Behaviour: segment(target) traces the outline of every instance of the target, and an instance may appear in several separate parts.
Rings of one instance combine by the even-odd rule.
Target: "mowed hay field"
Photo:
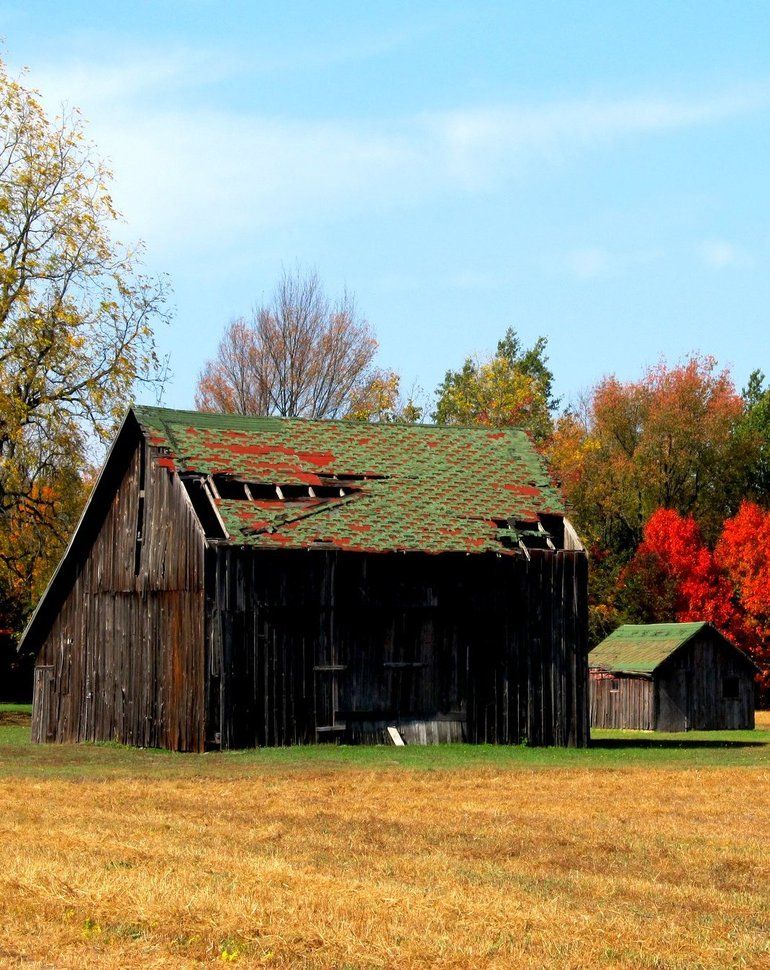
[[[26,712],[5,707],[0,722],[0,965],[32,967],[191,967],[209,963],[280,967],[770,967],[770,720],[765,716],[753,734],[661,736],[602,733],[593,751],[445,747],[429,749],[308,749],[186,756],[108,746],[30,746]]]

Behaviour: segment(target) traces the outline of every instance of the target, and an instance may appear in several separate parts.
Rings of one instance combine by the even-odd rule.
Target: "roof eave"
[[[615,676],[619,675],[640,676],[646,677],[651,679],[657,670],[659,665],[652,669],[632,669],[624,667],[623,668],[593,665],[589,665],[589,671],[595,671]]]

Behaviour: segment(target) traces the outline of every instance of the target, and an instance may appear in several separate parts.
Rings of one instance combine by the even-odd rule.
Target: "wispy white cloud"
[[[185,47],[160,51],[132,51],[106,58],[87,59],[77,56],[62,64],[51,64],[30,74],[29,79],[54,108],[64,103],[84,108],[88,114],[97,118],[104,112],[124,111],[137,106],[145,98],[149,99],[147,106],[152,111],[152,97],[160,93],[166,96],[212,84],[242,72],[246,64],[230,56],[225,58],[219,51]]]
[[[75,50],[65,61],[56,61],[34,72],[34,82],[44,93],[61,91],[74,103],[87,102],[92,109],[98,105],[124,106],[137,96],[208,87],[228,78],[259,79],[265,76],[315,71],[377,58],[407,47],[438,31],[457,25],[468,15],[455,13],[413,20],[408,25],[333,41],[251,47],[246,51],[237,47],[200,47],[185,45],[135,48],[94,30],[79,34],[79,42],[71,44]],[[99,50],[108,50],[108,55],[93,54]]]
[[[714,238],[702,241],[697,247],[698,256],[705,265],[711,268],[720,269],[731,267],[749,268],[755,264],[754,256],[745,248],[723,239]]]
[[[452,112],[426,119],[426,126],[442,145],[449,171],[461,181],[473,187],[510,167],[533,162],[558,163],[576,152],[602,146],[623,137],[662,134],[670,131],[717,123],[741,115],[767,108],[770,104],[770,88],[761,88],[696,99],[632,98],[612,100],[577,100],[533,106],[482,108]]]
[[[653,249],[624,252],[617,252],[595,246],[575,249],[567,254],[564,261],[567,272],[576,279],[586,281],[603,278],[620,276],[634,268],[661,260],[664,256],[664,251],[657,249]]]
[[[182,50],[114,58],[112,63],[67,62],[30,77],[52,106],[62,101],[80,105],[90,122],[89,133],[110,160],[116,176],[116,199],[133,229],[159,250],[213,251],[250,232],[265,233],[282,227],[411,205],[443,192],[484,192],[623,138],[649,137],[680,129],[715,124],[770,107],[770,87],[692,99],[643,98],[610,100],[589,99],[527,106],[487,106],[389,119],[311,121],[266,115],[255,106],[224,110],[208,108],[200,93],[223,78],[252,77],[256,66],[220,52]],[[570,254],[567,267],[577,277],[588,278],[614,272],[628,259],[590,248]]]

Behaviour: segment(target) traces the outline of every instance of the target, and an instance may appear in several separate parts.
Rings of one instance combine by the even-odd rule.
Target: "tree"
[[[750,654],[761,670],[760,684],[766,693],[770,687],[770,513],[754,503],[744,501],[735,515],[728,518],[713,549],[707,545],[695,520],[672,510],[658,509],[645,524],[643,540],[630,563],[621,575],[619,602],[624,618],[640,622],[709,621]]]
[[[510,327],[498,343],[495,354],[487,360],[478,360],[468,356],[460,370],[446,372],[445,378],[437,390],[437,404],[433,419],[440,424],[478,424],[496,427],[521,426],[530,431],[536,440],[543,442],[552,431],[552,416],[559,402],[553,398],[553,375],[547,365],[547,339],[540,336],[531,349],[523,351],[518,336]]]
[[[760,682],[765,694],[770,693],[770,512],[753,502],[743,501],[736,515],[726,520],[715,550],[715,561],[728,577],[734,591],[734,599],[742,618],[742,640],[762,671]]]
[[[654,512],[645,525],[643,540],[621,579],[626,584],[625,601],[628,605],[636,595],[637,614],[643,622],[694,621],[710,621],[726,633],[735,633],[737,617],[733,599],[733,587],[711,550],[705,543],[700,529],[693,517],[682,515],[674,510],[661,508]]]
[[[729,372],[717,370],[714,359],[695,356],[670,369],[664,362],[647,370],[640,381],[622,382],[613,376],[602,380],[577,410],[570,411],[559,420],[548,453],[563,486],[578,526],[596,545],[630,555],[641,540],[645,522],[657,508],[672,509],[684,515],[693,515],[710,539],[716,536],[726,513],[736,510],[741,498],[744,471],[750,458],[751,445],[735,432],[743,414],[743,404],[732,383]]]
[[[253,415],[269,414],[271,402],[267,384],[262,378],[260,361],[254,329],[243,317],[230,321],[220,341],[215,359],[207,362],[198,380],[195,398],[196,406],[201,410],[213,412]]]
[[[765,375],[759,370],[754,370],[750,376],[748,384],[742,394],[744,414],[738,428],[738,434],[750,456],[746,469],[744,493],[765,504],[770,503],[770,387],[765,386]]]
[[[384,403],[382,397],[393,376],[374,367],[377,343],[366,321],[358,313],[353,298],[346,291],[335,303],[328,300],[316,272],[298,269],[293,273],[284,272],[270,303],[257,308],[249,319],[240,318],[230,323],[221,340],[215,358],[206,364],[199,378],[195,402],[199,409],[216,412],[315,418],[339,418],[359,409],[368,396],[378,410]]]
[[[155,323],[165,318],[166,283],[138,273],[137,253],[116,242],[112,234],[118,218],[108,191],[110,175],[87,141],[77,114],[51,119],[45,113],[36,93],[11,77],[0,60],[0,600],[16,602],[20,596],[25,612],[38,582],[19,581],[28,570],[45,572],[55,559],[71,523],[70,502],[80,503],[79,469],[93,440],[107,437],[118,415],[124,410],[137,381],[156,381],[159,374],[153,334]]]
[[[25,623],[29,608],[42,594],[69,536],[75,527],[93,476],[82,472],[74,461],[71,465],[46,474],[46,483],[36,485],[29,497],[19,503],[15,509],[4,514],[0,537],[0,673],[4,699],[22,701],[29,699],[34,655],[18,655],[16,648],[17,635]]]
[[[363,420],[379,423],[397,423],[412,424],[420,422],[424,409],[419,401],[422,392],[417,386],[413,387],[409,394],[404,396],[400,390],[401,381],[400,376],[394,371],[378,371],[352,396],[346,417],[355,420]]]

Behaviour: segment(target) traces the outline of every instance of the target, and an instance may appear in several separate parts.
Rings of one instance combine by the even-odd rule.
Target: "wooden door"
[[[42,743],[54,740],[56,734],[53,713],[53,701],[54,669],[52,665],[35,666],[34,673],[32,723],[32,743]]]

